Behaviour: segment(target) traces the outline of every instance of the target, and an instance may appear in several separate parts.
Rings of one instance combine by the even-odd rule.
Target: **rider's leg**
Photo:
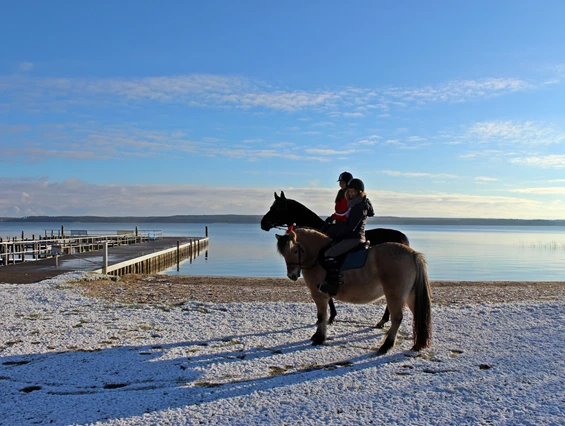
[[[340,264],[335,258],[340,255],[348,252],[359,244],[359,239],[346,239],[348,240],[343,240],[331,247],[325,252],[325,262],[324,267],[327,272],[325,281],[318,285],[318,290],[333,297],[337,294],[340,284],[342,284],[342,276],[340,272]]]

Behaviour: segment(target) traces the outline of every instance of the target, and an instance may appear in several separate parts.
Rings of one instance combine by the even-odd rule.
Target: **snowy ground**
[[[411,315],[406,313],[399,341],[389,355],[376,358],[374,354],[384,331],[372,328],[383,312],[375,306],[340,305],[340,321],[329,329],[330,340],[323,347],[311,347],[309,337],[314,332],[315,312],[314,304],[269,303],[229,304],[189,303],[175,307],[125,306],[83,297],[65,281],[84,275],[75,273],[30,285],[0,284],[2,302],[0,320],[0,425],[46,424],[104,424],[127,425],[182,424],[252,425],[257,424],[395,424],[432,424],[555,425],[565,423],[565,302],[531,302],[434,308],[434,345],[417,357],[410,350]]]

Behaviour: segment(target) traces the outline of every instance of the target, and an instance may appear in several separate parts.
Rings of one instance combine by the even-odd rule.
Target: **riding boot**
[[[325,293],[332,297],[336,295],[338,291],[339,285],[342,284],[342,276],[340,272],[339,262],[338,262],[333,258],[326,258],[325,261],[326,277],[325,281],[318,285],[318,290],[323,293]]]

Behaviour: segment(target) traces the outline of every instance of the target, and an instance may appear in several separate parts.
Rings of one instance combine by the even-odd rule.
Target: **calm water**
[[[391,227],[401,230],[408,236],[413,248],[424,253],[428,261],[430,279],[435,280],[452,280],[485,281],[489,280],[560,281],[565,280],[565,227],[500,227],[478,226],[444,226],[396,225]],[[263,232],[257,224],[208,224],[210,242],[207,256],[203,253],[191,263],[187,261],[181,264],[179,274],[188,275],[245,276],[286,277],[283,258],[276,251],[275,233],[280,231]],[[100,230],[111,231],[133,229],[138,226],[140,230],[161,230],[164,236],[204,236],[206,224],[158,224],[64,223],[66,233],[73,229]],[[0,223],[0,237],[20,237],[23,230],[28,238],[33,234],[44,234],[45,230],[55,229],[55,233],[61,228],[51,223]],[[177,274],[176,266],[163,273]]]

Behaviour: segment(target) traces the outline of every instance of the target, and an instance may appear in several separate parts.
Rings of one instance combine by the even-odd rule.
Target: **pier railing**
[[[54,257],[61,255],[75,254],[97,250],[101,250],[106,242],[111,247],[126,244],[135,244],[159,239],[163,237],[160,231],[134,231],[103,231],[106,232],[117,232],[113,235],[97,234],[101,231],[88,231],[88,233],[96,232],[97,235],[79,235],[73,236],[73,231],[71,231],[71,236],[63,238],[39,237],[39,239],[19,239],[15,238],[5,241],[0,238],[0,265],[4,265],[13,264],[21,262],[32,261]]]

